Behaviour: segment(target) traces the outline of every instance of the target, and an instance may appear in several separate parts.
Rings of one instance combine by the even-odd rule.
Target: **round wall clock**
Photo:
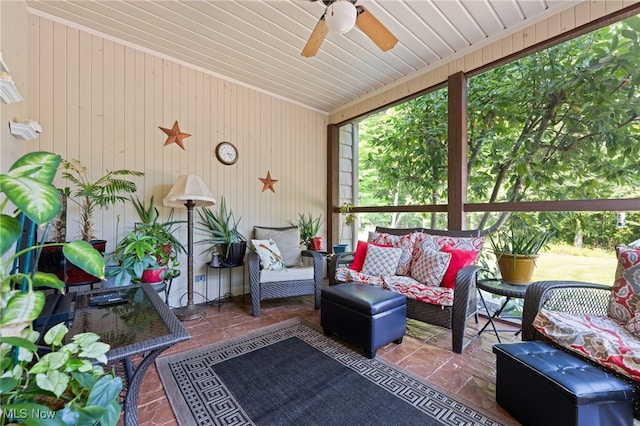
[[[237,161],[238,157],[238,152],[236,148],[232,143],[228,142],[221,142],[216,146],[215,153],[218,160],[222,163],[226,165],[232,165]]]

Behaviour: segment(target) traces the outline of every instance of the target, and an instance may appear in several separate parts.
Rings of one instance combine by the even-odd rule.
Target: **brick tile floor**
[[[509,425],[519,424],[495,403],[495,356],[491,351],[492,345],[497,342],[495,335],[488,331],[477,337],[477,331],[486,320],[481,316],[479,326],[472,320],[468,321],[467,336],[473,340],[466,348],[463,354],[456,354],[451,351],[451,334],[449,330],[412,320],[408,321],[406,334],[402,344],[398,345],[392,343],[378,350],[377,356],[395,364],[404,369],[453,394],[461,401],[482,409],[497,420]],[[219,312],[217,304],[207,305],[205,318],[183,323],[193,338],[165,351],[161,356],[181,352],[244,334],[249,331],[299,316],[320,328],[320,311],[313,309],[313,298],[309,296],[263,301],[259,318],[251,316],[250,298],[247,294],[244,305],[241,295],[224,304]],[[166,395],[170,390],[164,389],[154,365],[146,373],[141,389],[138,410],[140,425],[178,425]],[[501,334],[502,342],[519,341],[519,337],[507,332]]]

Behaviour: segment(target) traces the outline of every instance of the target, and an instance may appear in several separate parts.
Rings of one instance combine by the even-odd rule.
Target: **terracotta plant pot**
[[[532,255],[526,256],[524,255],[498,254],[498,264],[502,278],[506,282],[512,284],[525,285],[531,283],[534,270],[536,265],[535,261],[540,255]]]

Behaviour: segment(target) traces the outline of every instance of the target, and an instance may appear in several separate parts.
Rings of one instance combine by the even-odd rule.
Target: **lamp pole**
[[[183,175],[178,177],[177,181],[163,200],[163,204],[168,207],[174,207],[178,208],[183,207],[187,207],[187,226],[188,230],[187,253],[187,305],[173,310],[173,312],[179,319],[184,321],[197,319],[203,317],[205,313],[205,307],[194,304],[193,244],[193,230],[194,226],[193,219],[193,211],[195,206],[206,206],[215,204],[215,200],[201,178],[195,175]]]
[[[193,263],[193,210],[196,203],[192,200],[187,200],[185,204],[187,208],[187,225],[188,229],[187,254],[187,305],[178,309],[174,310],[175,315],[182,321],[194,320],[202,317],[203,315],[204,307],[194,304],[194,286]]]

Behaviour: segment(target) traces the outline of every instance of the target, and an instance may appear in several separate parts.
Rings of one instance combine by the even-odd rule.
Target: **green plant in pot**
[[[176,249],[172,247],[170,251],[166,249],[165,239],[157,236],[152,232],[148,232],[151,228],[138,226],[133,230],[128,232],[118,244],[114,253],[117,264],[112,266],[109,273],[110,276],[115,276],[115,286],[126,285],[127,275],[134,282],[156,283],[162,281],[164,272],[169,268],[173,268],[178,265]]]
[[[238,265],[242,264],[246,250],[246,239],[238,230],[238,226],[240,219],[236,220],[232,211],[227,209],[225,198],[221,197],[217,213],[206,206],[197,211],[200,218],[197,229],[207,234],[207,238],[197,241],[197,244],[206,244],[210,246],[201,253],[212,253],[220,248],[223,257],[222,262],[227,265]]]
[[[154,197],[151,196],[148,207],[137,198],[130,198],[139,217],[140,221],[135,224],[135,232],[142,234],[147,235],[156,239],[168,257],[168,261],[163,264],[170,263],[173,268],[179,267],[179,264],[177,256],[181,253],[187,253],[181,242],[175,237],[174,233],[177,225],[184,223],[185,221],[173,220],[173,208],[171,211],[167,221],[161,223],[158,209],[154,206]],[[157,259],[162,262],[162,258]]]
[[[143,176],[145,173],[128,170],[119,170],[109,171],[103,176],[94,181],[90,180],[87,168],[78,160],[62,160],[62,177],[73,185],[73,189],[68,186],[60,190],[60,195],[63,205],[58,219],[54,224],[53,242],[65,242],[67,231],[67,199],[79,206],[80,210],[79,222],[81,239],[90,243],[101,252],[105,252],[107,242],[102,239],[96,239],[94,225],[94,216],[98,209],[107,209],[118,203],[126,201],[128,195],[136,191],[136,186],[134,182],[125,178],[130,176],[135,177]],[[45,271],[54,273],[69,284],[80,284],[96,282],[97,278],[85,273],[74,264],[64,263],[61,252],[56,248],[44,250],[39,262],[39,269]]]
[[[166,273],[172,273],[179,265],[178,254],[185,251],[184,247],[173,234],[175,227],[183,221],[173,221],[173,210],[166,222],[161,222],[159,212],[153,203],[155,198],[151,197],[148,206],[138,198],[131,197],[131,201],[139,217],[139,222],[135,222],[134,229],[126,234],[123,239],[119,241],[113,254],[114,264],[109,267],[108,275],[115,278],[114,286],[126,285],[129,277],[134,282],[154,283],[161,282],[165,277]]]
[[[294,225],[298,226],[300,230],[301,244],[305,244],[306,248],[313,250],[321,250],[322,242],[322,238],[318,236],[321,224],[323,223],[322,216],[315,217],[315,219],[311,213],[304,214],[300,212],[298,220]]]
[[[503,281],[514,284],[530,284],[540,250],[546,246],[550,238],[555,232],[551,230],[543,230],[529,223],[524,219],[518,216],[511,216],[503,226],[495,233],[488,235]]]
[[[64,170],[62,177],[72,183],[75,187],[72,191],[64,190],[72,195],[70,199],[80,207],[80,232],[82,240],[90,242],[96,239],[93,218],[98,208],[107,209],[118,203],[127,201],[127,195],[135,193],[137,189],[135,182],[124,178],[129,176],[134,177],[142,177],[144,173],[125,169],[109,171],[103,176],[94,181],[90,180],[87,168],[77,159],[64,160],[62,166]]]
[[[104,278],[104,262],[101,254],[85,241],[39,245],[22,242],[24,216],[37,226],[47,226],[60,210],[61,204],[57,190],[51,183],[61,161],[61,156],[46,152],[32,152],[18,159],[6,174],[0,174],[0,188],[3,195],[2,212],[8,207],[11,213],[0,215],[0,355],[2,360],[0,364],[0,425],[23,423],[33,425],[58,424],[89,424],[116,425],[120,414],[118,396],[122,388],[122,379],[106,373],[96,362],[106,362],[105,354],[110,347],[99,341],[99,336],[93,333],[85,333],[74,336],[68,344],[62,343],[68,331],[63,324],[51,328],[42,339],[52,350],[41,356],[36,345],[41,336],[33,327],[33,321],[38,318],[45,304],[45,294],[35,288],[48,287],[64,292],[65,284],[52,274],[38,271],[30,272],[29,264],[43,246],[60,245],[65,256],[87,272],[99,277]],[[19,256],[26,265],[24,271],[12,269],[12,265]],[[13,255],[9,252],[15,247],[19,247]]]

